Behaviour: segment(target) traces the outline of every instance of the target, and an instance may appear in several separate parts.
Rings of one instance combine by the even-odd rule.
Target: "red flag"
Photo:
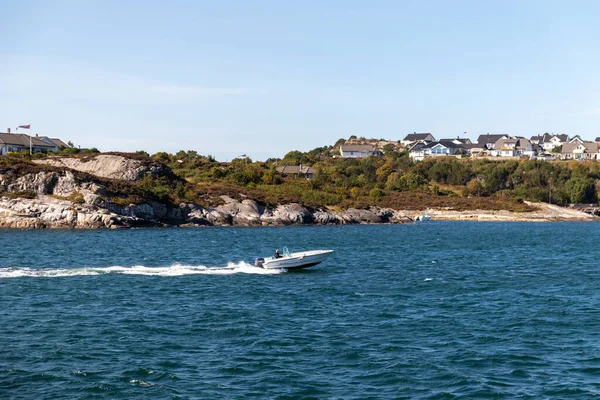
[[[30,126],[32,125],[28,124],[26,125],[21,125],[16,128],[18,130],[19,128],[26,129],[30,129]]]

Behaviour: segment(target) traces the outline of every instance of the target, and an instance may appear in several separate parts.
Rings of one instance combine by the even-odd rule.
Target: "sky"
[[[282,157],[291,150],[306,151],[354,136],[399,141],[411,132],[430,132],[438,139],[465,135],[473,140],[483,133],[499,133],[529,137],[546,132],[579,135],[588,141],[600,136],[600,1],[475,0],[393,0],[215,1],[69,0],[0,0],[3,30],[0,34],[0,133],[23,124],[32,124],[29,133],[61,138],[83,148],[95,147],[102,151],[166,151],[193,150],[225,162],[244,154],[254,160]]]

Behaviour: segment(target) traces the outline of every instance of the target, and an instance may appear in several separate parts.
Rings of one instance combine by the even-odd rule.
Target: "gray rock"
[[[308,224],[314,222],[313,214],[306,208],[299,204],[295,203],[289,203],[291,204],[279,205],[273,210],[265,210],[260,217],[260,221],[265,224],[281,225],[300,224]]]
[[[261,223],[260,219],[262,210],[255,201],[246,199],[241,202],[231,199],[225,205],[217,207],[216,211],[222,214],[227,214],[231,216],[232,225],[257,225]]]
[[[148,165],[136,160],[117,155],[101,154],[87,158],[71,158],[67,157],[38,160],[33,160],[34,163],[59,167],[65,167],[97,176],[107,178],[131,181],[136,181],[140,179],[147,173],[155,175],[158,174],[169,173],[170,169],[162,164],[156,163]]]

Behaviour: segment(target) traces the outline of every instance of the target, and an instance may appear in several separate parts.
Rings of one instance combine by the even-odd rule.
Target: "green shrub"
[[[385,193],[383,190],[376,188],[374,189],[373,189],[369,192],[369,196],[375,199],[380,199],[384,197],[385,197]]]

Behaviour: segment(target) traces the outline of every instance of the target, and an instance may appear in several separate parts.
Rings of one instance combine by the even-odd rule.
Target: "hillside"
[[[559,204],[577,197],[598,202],[595,187],[598,171],[596,164],[563,164],[523,161],[499,162],[441,159],[413,164],[405,155],[390,148],[384,156],[350,160],[331,157],[332,147],[324,147],[308,153],[291,152],[282,160],[258,163],[244,158],[222,163],[194,152],[158,153],[154,155],[118,153],[49,156],[30,159],[26,156],[2,157],[0,164],[0,226],[34,228],[49,227],[102,228],[177,225],[264,225],[309,224],[394,223],[409,222],[411,217],[425,212],[437,219],[536,220],[587,220],[595,217],[554,206],[549,208],[539,203],[546,197]],[[301,176],[282,176],[275,168],[284,163],[309,164],[317,171],[312,179]]]

